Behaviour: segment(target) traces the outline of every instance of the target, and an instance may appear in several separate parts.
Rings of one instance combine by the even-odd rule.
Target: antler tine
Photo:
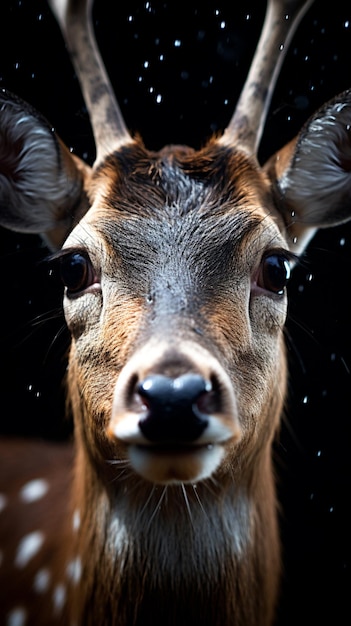
[[[298,24],[314,0],[268,0],[264,24],[247,79],[243,88],[234,113],[227,128],[219,141],[224,144],[231,145],[238,142],[241,147],[249,153],[257,155],[258,148],[272,95],[287,49]]]
[[[59,24],[64,37],[82,89],[83,95],[89,114],[95,140],[96,150],[96,163],[101,161],[107,154],[117,149],[122,145],[132,141],[132,138],[126,126],[97,46],[91,19],[93,0],[49,0],[49,4]]]

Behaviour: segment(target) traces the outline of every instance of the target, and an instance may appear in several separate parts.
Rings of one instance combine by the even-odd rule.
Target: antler
[[[220,141],[222,143],[231,145],[237,143],[250,154],[257,154],[258,147],[275,84],[289,44],[299,22],[314,0],[268,0],[265,20],[260,38],[249,73],[234,113]],[[108,154],[133,140],[126,126],[103,63],[96,42],[91,17],[93,0],[48,0],[59,23],[79,79],[93,130],[97,154],[96,161],[100,161]]]
[[[131,137],[125,123],[99,52],[96,42],[91,17],[93,0],[49,0],[50,5],[57,19],[64,37],[81,86],[84,98],[89,114],[95,140],[96,150],[96,162],[100,161],[109,153],[117,149],[122,145],[132,141]]]
[[[221,143],[228,144],[239,143],[242,148],[252,155],[257,153],[263,129],[275,84],[277,79],[291,39],[301,19],[314,0],[268,0],[264,24],[248,76],[242,91],[235,110],[229,124],[220,140]]]

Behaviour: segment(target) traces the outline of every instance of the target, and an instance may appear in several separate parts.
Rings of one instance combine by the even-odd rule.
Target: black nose
[[[195,441],[203,432],[208,424],[208,415],[200,411],[200,406],[206,406],[205,398],[212,392],[211,382],[205,380],[201,375],[190,373],[176,378],[172,378],[161,375],[150,375],[138,384],[136,391],[142,399],[147,411],[139,422],[139,426],[144,436],[154,442],[174,443]]]

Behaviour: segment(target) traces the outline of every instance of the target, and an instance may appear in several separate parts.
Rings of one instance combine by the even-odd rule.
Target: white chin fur
[[[148,446],[130,445],[128,451],[131,464],[135,471],[144,478],[152,482],[162,484],[175,484],[191,482],[192,483],[203,480],[211,476],[219,466],[224,454],[224,449],[222,445],[214,444],[200,446],[189,446],[189,450],[184,446],[178,449],[164,450],[160,449],[155,446]]]

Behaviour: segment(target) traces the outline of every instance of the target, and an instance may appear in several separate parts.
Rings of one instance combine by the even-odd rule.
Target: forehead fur
[[[157,153],[146,150],[141,141],[137,140],[107,158],[94,175],[95,189],[103,188],[104,192],[99,203],[107,218],[110,211],[121,213],[126,217],[134,214],[152,217],[157,217],[157,213],[173,207],[179,215],[185,215],[192,211],[208,211],[218,214],[232,212],[239,207],[252,210],[256,207],[262,220],[261,207],[266,205],[269,188],[256,160],[250,160],[241,152],[219,145],[213,139],[202,150],[197,151],[181,146],[167,147]]]

